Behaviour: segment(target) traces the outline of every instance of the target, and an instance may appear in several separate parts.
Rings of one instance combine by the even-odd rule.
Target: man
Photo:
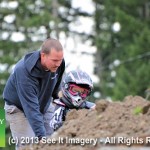
[[[60,86],[61,81],[65,68],[65,62],[63,56],[63,49],[61,43],[57,40],[48,38],[50,39],[45,40],[42,45],[40,51],[35,51],[28,54],[17,63],[13,71],[8,80],[4,89],[3,96],[5,103],[6,118],[10,125],[10,127],[13,138],[14,138],[20,141],[16,144],[19,148],[22,144],[29,144],[21,141],[25,137],[33,139],[34,136],[36,141],[48,135],[51,133],[49,126],[49,116],[53,110],[49,110],[49,106],[52,100],[58,98],[59,84]]]
[[[87,101],[88,96],[90,95],[93,88],[93,84],[92,80],[89,75],[85,72],[81,70],[75,70],[68,72],[63,79],[62,83],[61,90],[59,93],[59,99],[54,99],[53,103],[54,111],[54,112],[51,119],[50,120],[50,126],[52,129],[51,131],[53,132],[63,125],[63,121],[65,121],[65,120],[67,112],[71,109],[91,109],[95,109],[96,106],[95,103],[94,103]]]

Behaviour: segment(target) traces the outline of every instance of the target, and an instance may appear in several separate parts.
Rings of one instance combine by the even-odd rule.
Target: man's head
[[[52,72],[56,72],[56,71],[61,64],[63,59],[63,48],[60,42],[57,40],[49,38],[50,39],[45,40],[42,45],[41,48],[41,63],[44,69],[47,70],[51,71]]]
[[[82,104],[90,94],[92,90],[93,86],[93,83],[90,77],[86,72],[79,70],[73,70],[75,71],[71,71],[66,74],[62,82],[62,100],[67,106],[73,108],[73,107],[77,108],[81,106]]]

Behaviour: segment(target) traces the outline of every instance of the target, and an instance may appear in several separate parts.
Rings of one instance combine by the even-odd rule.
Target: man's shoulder
[[[24,65],[23,60],[24,58],[20,59],[14,66],[13,71],[12,69],[12,74],[16,73],[20,73],[18,74],[25,72],[23,71],[24,69]]]
[[[28,76],[29,72],[34,66],[37,61],[38,57],[38,52],[33,51],[33,52],[28,53],[21,58],[15,65],[14,70],[13,68],[12,75],[14,72],[17,76],[17,73],[20,77],[21,78],[25,78],[23,77]],[[35,61],[31,58],[29,57],[35,57],[31,55],[37,55],[37,57]],[[37,54],[34,54],[35,53]]]

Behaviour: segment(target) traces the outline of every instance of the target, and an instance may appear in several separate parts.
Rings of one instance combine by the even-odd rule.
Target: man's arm
[[[41,137],[46,136],[46,131],[44,125],[43,117],[40,111],[38,97],[37,99],[37,95],[36,92],[37,94],[36,88],[26,83],[17,83],[17,89],[20,101],[21,101],[21,104],[26,117],[28,120],[35,134],[35,136],[36,136],[40,139]]]

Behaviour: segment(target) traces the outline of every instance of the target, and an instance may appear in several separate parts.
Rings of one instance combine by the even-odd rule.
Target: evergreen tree
[[[149,51],[150,43],[150,30],[149,26],[150,22],[150,6],[148,0],[138,1],[134,0],[130,1],[129,0],[123,1],[115,0],[111,1],[107,0],[95,0],[96,5],[95,20],[96,25],[95,28],[97,34],[94,40],[98,50],[97,55],[97,61],[98,65],[97,72],[99,75],[101,80],[100,87],[103,97],[109,96],[115,99],[123,99],[124,96],[129,95],[139,95],[145,97],[145,93],[146,89],[150,87],[150,82],[149,78],[150,68],[149,66],[150,62],[150,49]]]
[[[55,38],[59,39],[61,32],[65,33],[66,37],[70,34],[78,35],[79,34],[85,36],[84,33],[80,33],[72,31],[70,31],[69,24],[74,21],[80,16],[89,16],[89,14],[80,10],[81,9],[76,9],[72,8],[71,1],[65,0],[66,1],[58,0],[38,0],[34,1],[30,0],[26,1],[22,0],[14,1],[8,0],[4,0],[0,2],[0,99],[2,99],[2,95],[3,89],[8,77],[12,70],[16,62],[26,53],[31,51],[36,50],[41,46],[42,41],[49,37]]]

